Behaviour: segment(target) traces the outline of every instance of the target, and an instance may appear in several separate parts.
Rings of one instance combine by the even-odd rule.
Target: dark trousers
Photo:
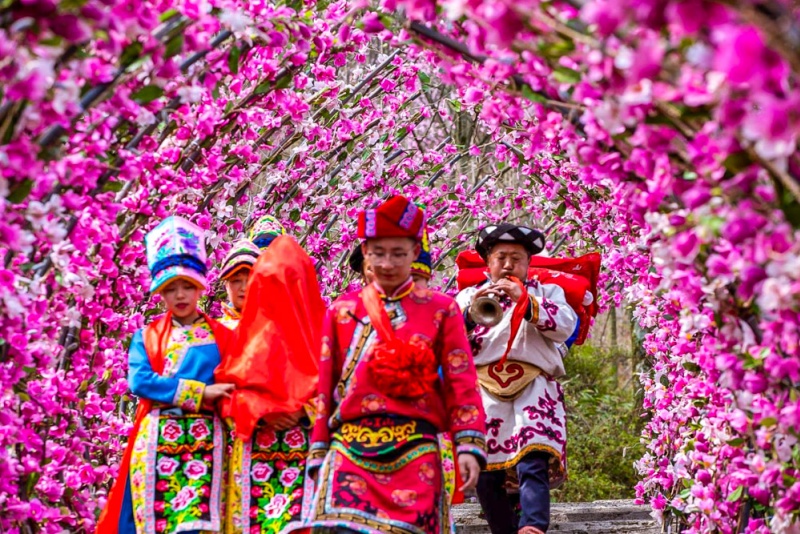
[[[517,517],[512,502],[504,487],[506,476],[505,471],[483,471],[480,475],[477,487],[477,494],[492,534],[516,534],[519,529],[525,526],[532,526],[546,532],[550,522],[550,492],[548,470],[550,454],[542,452],[532,452],[521,459],[516,467],[519,483],[519,496],[521,508],[521,516]]]

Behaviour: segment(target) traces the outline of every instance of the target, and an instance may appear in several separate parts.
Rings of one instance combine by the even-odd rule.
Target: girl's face
[[[198,301],[202,290],[195,284],[185,279],[178,279],[168,283],[160,293],[165,303],[167,310],[172,313],[175,318],[182,319],[190,317],[196,313]]]
[[[237,311],[242,312],[245,301],[246,291],[251,271],[251,269],[241,269],[225,280],[225,285],[229,301]]]

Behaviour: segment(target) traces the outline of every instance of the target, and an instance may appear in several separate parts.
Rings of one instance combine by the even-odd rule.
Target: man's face
[[[525,248],[521,245],[513,243],[500,243],[492,248],[487,260],[491,278],[493,283],[508,276],[514,276],[523,281],[527,278],[528,269],[530,258]]]
[[[244,305],[247,287],[251,270],[247,267],[236,272],[231,276],[225,280],[225,285],[228,296],[230,302],[237,311],[241,311]]]
[[[410,277],[411,265],[420,252],[420,245],[410,238],[398,237],[370,239],[362,246],[366,261],[373,271],[375,279],[384,289],[397,287]]]
[[[172,313],[176,318],[181,319],[189,317],[196,312],[198,301],[202,290],[195,284],[185,279],[176,279],[165,286],[160,292],[163,300],[168,311]]]

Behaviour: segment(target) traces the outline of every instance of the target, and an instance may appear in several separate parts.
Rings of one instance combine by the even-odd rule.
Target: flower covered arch
[[[351,217],[362,206],[398,190],[426,205],[437,283],[451,290],[454,257],[478,226],[507,217],[546,229],[551,253],[604,252],[603,304],[631,303],[653,368],[644,377],[648,453],[639,461],[641,498],[694,532],[788,531],[800,506],[797,441],[800,424],[799,282],[800,166],[796,144],[800,117],[798,17],[790,2],[691,0],[474,2],[258,2],[234,0],[13,0],[0,4],[0,251],[3,256],[0,325],[0,527],[31,532],[91,531],[115,470],[129,408],[124,370],[126,340],[155,310],[148,299],[142,237],[158,218],[180,213],[208,230],[214,259],[261,213],[275,214],[314,258],[327,296],[350,284],[345,258],[355,238]]]

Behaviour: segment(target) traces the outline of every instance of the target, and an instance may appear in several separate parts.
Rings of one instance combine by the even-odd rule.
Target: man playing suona
[[[226,257],[220,269],[220,278],[224,283],[229,302],[222,305],[224,315],[219,321],[230,329],[235,329],[239,322],[244,305],[248,280],[253,267],[260,253],[259,248],[251,241],[244,238],[235,242]]]
[[[480,389],[486,413],[488,462],[487,470],[481,473],[477,489],[480,502],[493,534],[536,534],[548,531],[550,515],[550,488],[564,481],[566,461],[566,422],[562,389],[555,379],[565,373],[559,347],[574,332],[577,317],[559,286],[527,279],[530,257],[542,251],[545,237],[536,230],[504,223],[481,230],[475,249],[488,265],[490,280],[478,286],[466,288],[456,298],[464,312],[480,383]],[[471,307],[477,298],[495,294],[502,308],[502,319],[494,327],[476,323],[478,311]],[[520,485],[521,519],[516,517],[505,489],[506,470],[515,469]]]
[[[394,533],[398,534],[451,532],[452,523],[449,517],[450,496],[458,483],[465,490],[475,486],[484,459],[484,415],[462,316],[454,299],[433,291],[416,288],[410,276],[411,264],[420,252],[419,242],[424,224],[424,212],[402,196],[394,196],[379,207],[359,214],[358,236],[366,241],[362,248],[374,272],[375,282],[337,299],[326,313],[320,362],[319,404],[309,459],[309,471],[316,479],[316,491],[305,515],[305,526],[316,532]],[[459,465],[462,480],[455,481],[455,461]],[[454,436],[456,459],[448,438],[449,432]],[[443,381],[436,372],[440,364],[443,369]]]
[[[129,388],[140,399],[133,425],[117,477],[96,531],[101,534],[141,534],[159,532],[221,532],[221,497],[223,482],[224,433],[221,421],[213,413],[215,401],[230,395],[233,384],[213,384],[213,374],[229,337],[228,329],[198,311],[198,300],[206,285],[206,255],[202,229],[179,217],[168,217],[146,236],[147,261],[152,275],[151,293],[160,295],[166,307],[166,315],[134,334],[129,350]]]

